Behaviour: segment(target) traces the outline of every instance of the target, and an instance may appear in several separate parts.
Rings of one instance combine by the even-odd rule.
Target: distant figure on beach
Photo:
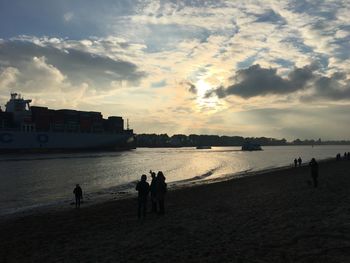
[[[79,184],[76,184],[76,186],[73,191],[73,192],[75,196],[75,206],[76,208],[80,208],[81,199],[83,198],[82,191],[82,190]]]
[[[165,177],[162,171],[159,171],[157,175],[157,200],[159,208],[159,214],[163,215],[165,211],[164,207],[164,203],[165,195],[167,191],[167,185],[165,182]]]
[[[151,170],[150,171],[150,172],[152,179],[150,186],[151,200],[151,212],[156,213],[157,211],[157,182],[156,173]]]
[[[295,158],[294,161],[294,166],[297,167],[298,160]]]
[[[350,160],[350,152],[348,152],[347,155],[347,160]]]
[[[347,158],[347,152],[344,152],[344,160],[348,159]]]
[[[311,176],[313,180],[313,184],[315,188],[318,186],[318,164],[316,160],[314,159],[316,158],[312,158],[312,159],[309,164],[311,168]]]
[[[141,181],[137,183],[136,188],[136,189],[138,192],[138,218],[140,219],[142,214],[144,218],[146,216],[147,206],[147,202],[149,190],[149,185],[147,181],[146,183],[147,177],[144,173],[141,177]]]
[[[341,160],[341,156],[339,152],[336,156],[336,160],[339,161]]]
[[[302,161],[301,157],[299,155],[298,161],[299,167],[301,167]]]

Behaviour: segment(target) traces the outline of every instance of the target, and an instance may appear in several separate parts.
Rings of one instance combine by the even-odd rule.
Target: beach
[[[135,197],[122,200],[110,201],[76,209],[71,206],[64,209],[53,209],[0,220],[0,262],[350,262],[350,161],[339,161],[329,160],[319,162],[319,185],[317,189],[309,185],[310,170],[308,166],[286,168],[256,173],[246,177],[208,184],[201,184],[169,191],[166,197],[166,211],[164,216],[148,213],[145,219],[137,220],[137,201]]]

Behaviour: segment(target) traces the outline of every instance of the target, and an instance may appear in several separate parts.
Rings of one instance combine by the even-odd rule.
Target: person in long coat
[[[165,182],[165,177],[162,171],[159,171],[157,175],[157,200],[159,208],[159,214],[164,214],[165,212],[164,205],[165,195],[167,191],[167,185]]]

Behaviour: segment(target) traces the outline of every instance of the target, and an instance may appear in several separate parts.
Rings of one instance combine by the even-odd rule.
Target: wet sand
[[[166,198],[166,214],[162,216],[148,213],[146,219],[139,221],[136,216],[136,198],[106,202],[77,209],[52,210],[10,219],[5,217],[0,220],[0,262],[350,262],[350,161],[328,161],[320,163],[319,187],[315,189],[306,183],[310,180],[309,167],[291,168],[263,173],[253,176],[169,191]]]

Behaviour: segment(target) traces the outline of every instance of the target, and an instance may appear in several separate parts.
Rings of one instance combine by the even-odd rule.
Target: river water
[[[135,183],[143,173],[149,175],[149,169],[156,171],[162,170],[170,187],[213,179],[218,179],[248,171],[255,171],[291,165],[294,159],[300,156],[306,163],[313,157],[319,160],[337,156],[336,154],[350,151],[350,146],[338,146],[285,146],[263,147],[264,151],[248,152],[240,151],[240,147],[214,147],[210,149],[201,150],[193,148],[141,148],[134,150],[122,152],[75,153],[47,154],[0,155],[0,214],[8,214],[39,206],[63,204],[69,205],[73,199],[72,190],[77,182],[82,186],[87,202],[94,202],[102,198],[112,199],[134,192]]]

